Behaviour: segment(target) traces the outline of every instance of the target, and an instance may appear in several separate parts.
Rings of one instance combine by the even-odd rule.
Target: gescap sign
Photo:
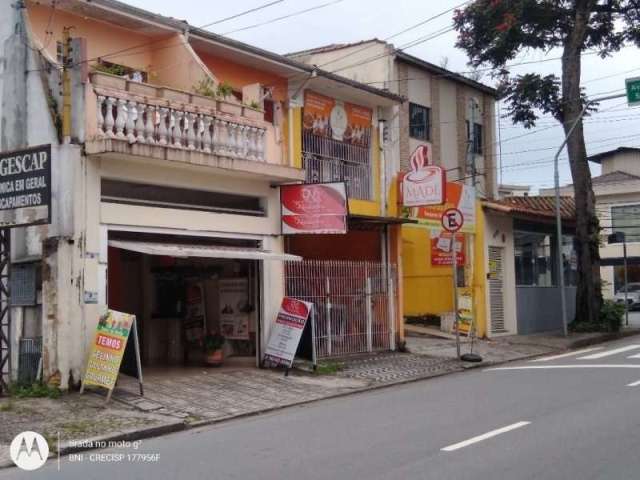
[[[23,150],[0,153],[0,228],[7,228],[39,224],[49,224],[51,219],[51,145],[44,145]]]

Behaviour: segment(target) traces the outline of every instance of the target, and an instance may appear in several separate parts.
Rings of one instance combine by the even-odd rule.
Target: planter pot
[[[91,83],[96,86],[106,87],[121,90],[126,90],[127,80],[124,78],[109,74],[100,72],[92,72],[91,75]]]
[[[129,81],[127,87],[128,91],[131,93],[153,98],[157,96],[157,92],[156,87],[147,84],[134,82]]]
[[[243,108],[241,104],[232,103],[224,101],[219,101],[218,106],[219,110],[225,113],[237,116],[242,116],[242,108]]]
[[[206,365],[211,366],[220,366],[223,364],[224,358],[223,350],[222,349],[212,352],[205,352],[205,361]]]

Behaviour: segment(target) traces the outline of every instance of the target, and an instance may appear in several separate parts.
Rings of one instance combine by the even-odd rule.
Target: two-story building
[[[483,211],[477,198],[494,198],[497,194],[496,169],[495,112],[496,90],[483,84],[409,54],[384,41],[374,39],[351,44],[336,44],[293,53],[289,57],[370,85],[378,86],[405,97],[407,101],[395,107],[393,115],[385,124],[385,154],[388,176],[397,178],[398,172],[410,172],[412,154],[420,150],[425,158],[421,161],[441,166],[447,173],[447,206],[457,206],[469,213],[464,232],[453,241],[442,230],[440,223],[441,208],[404,210],[398,203],[397,181],[388,196],[390,214],[413,219],[415,223],[402,225],[402,264],[404,315],[410,317],[439,316],[443,327],[449,330],[453,303],[452,260],[448,248],[456,248],[462,253],[457,257],[461,302],[465,307],[464,318],[474,317],[475,327],[480,335],[487,334],[486,272],[488,251],[484,236]]]
[[[50,224],[12,229],[12,267],[22,281],[20,302],[13,300],[11,330],[12,371],[18,372],[22,345],[41,342],[43,377],[58,380],[63,388],[79,382],[99,315],[107,307],[137,315],[144,365],[183,364],[198,357],[202,336],[208,331],[219,331],[227,338],[226,353],[260,360],[283,295],[292,293],[288,262],[317,257],[327,242],[313,237],[285,239],[282,233],[279,185],[324,181],[346,182],[349,194],[351,237],[331,236],[329,259],[350,248],[352,253],[338,258],[375,260],[386,266],[397,262],[399,245],[396,223],[386,218],[383,193],[391,182],[379,141],[379,124],[401,100],[399,96],[191,26],[184,22],[150,13],[114,0],[4,2],[0,8],[0,45],[5,62],[0,84],[3,152],[45,144],[52,145],[52,212]],[[342,104],[358,118],[348,142],[337,143],[314,128],[307,130],[302,110],[312,95]],[[369,313],[381,306],[359,290],[357,303],[367,302]],[[393,348],[395,328],[386,326],[384,348]],[[123,370],[134,370],[133,352],[126,353]],[[397,317],[386,291],[387,320]]]

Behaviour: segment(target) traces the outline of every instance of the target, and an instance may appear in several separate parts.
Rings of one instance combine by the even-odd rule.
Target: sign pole
[[[623,250],[624,272],[625,296],[625,321],[627,328],[629,325],[629,315],[628,292],[628,281],[627,258],[627,253],[626,234],[623,239]]]
[[[454,322],[456,334],[456,351],[458,359],[460,359],[461,353],[459,331],[458,301],[457,288],[458,281],[457,276],[457,258],[455,246],[455,233],[452,233],[451,254],[452,262],[453,284],[453,290],[454,318]]]
[[[134,317],[132,328],[135,351],[137,369],[140,393],[141,396],[144,396],[143,379],[142,371],[140,350],[138,330],[137,325],[137,317]]]

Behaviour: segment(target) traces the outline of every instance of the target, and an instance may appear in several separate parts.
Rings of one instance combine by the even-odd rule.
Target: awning
[[[351,221],[362,223],[379,224],[387,225],[402,224],[415,224],[419,222],[414,219],[386,216],[374,216],[354,214],[350,214],[348,218],[350,222]]]
[[[158,255],[185,258],[193,257],[262,260],[299,261],[303,259],[300,256],[288,254],[283,254],[257,249],[207,245],[144,242],[138,241],[111,240],[108,244],[112,247],[152,255]]]

